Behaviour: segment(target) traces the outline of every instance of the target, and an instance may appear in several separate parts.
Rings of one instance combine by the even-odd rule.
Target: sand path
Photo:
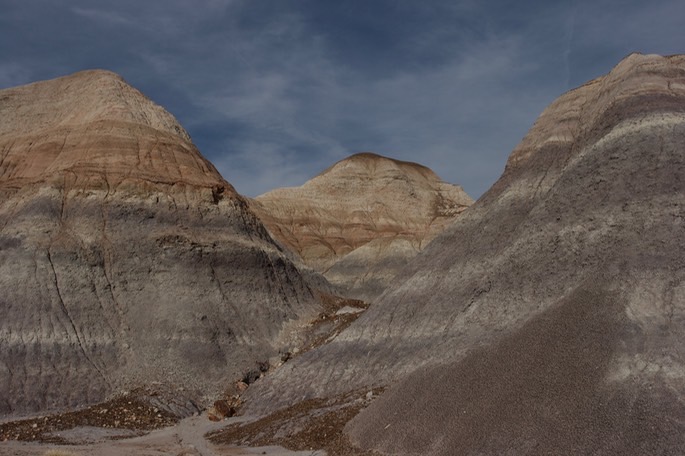
[[[218,423],[212,422],[204,415],[186,418],[174,426],[153,431],[143,436],[118,440],[111,440],[98,434],[97,428],[81,428],[70,431],[70,435],[78,435],[80,441],[95,441],[91,443],[74,445],[60,445],[31,443],[12,441],[0,443],[0,456],[44,456],[52,450],[62,451],[65,456],[170,456],[239,456],[256,455],[279,456],[325,456],[325,451],[291,451],[278,447],[240,448],[214,445],[203,437],[206,433],[223,428],[229,424],[245,420],[245,417],[232,418]]]

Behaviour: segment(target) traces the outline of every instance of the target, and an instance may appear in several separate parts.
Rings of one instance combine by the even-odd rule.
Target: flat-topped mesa
[[[685,446],[685,344],[685,133],[685,56],[631,55],[605,76],[565,94],[547,108],[512,155],[498,182],[413,260],[370,308],[330,343],[295,359],[248,393],[248,413],[272,410],[312,397],[336,397],[361,388],[392,386],[344,428],[355,445],[386,454],[680,454]]]
[[[0,118],[4,119],[0,127],[0,189],[16,189],[31,183],[42,182],[56,182],[68,176],[83,188],[116,187],[122,184],[139,184],[143,181],[160,184],[200,186],[204,187],[223,186],[229,192],[233,192],[211,163],[202,157],[190,140],[189,136],[172,115],[125,82],[121,77],[108,71],[90,70],[64,77],[0,91]]]
[[[254,208],[274,237],[301,256],[306,263],[326,276],[332,283],[340,285],[357,298],[370,299],[380,294],[401,267],[422,249],[458,215],[472,203],[471,198],[458,186],[443,182],[432,170],[419,164],[397,160],[370,153],[358,153],[338,162],[299,187],[276,189],[256,198]]]
[[[202,156],[173,116],[110,72],[90,71],[0,92],[0,326],[0,416],[90,404],[120,391],[161,381],[184,389],[193,400],[200,401],[219,393],[255,365],[298,343],[298,328],[322,311],[314,287],[327,287],[325,280],[309,272],[306,279],[272,239],[247,204]]]

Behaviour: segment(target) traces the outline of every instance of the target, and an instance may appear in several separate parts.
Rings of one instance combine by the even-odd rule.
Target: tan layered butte
[[[128,84],[116,74],[104,71],[87,71],[45,83],[41,82],[2,91],[0,138],[2,163],[0,169],[0,185],[5,188],[18,188],[41,181],[48,181],[71,174],[80,178],[97,180],[98,175],[112,185],[139,180],[169,184],[185,184],[210,187],[219,183],[225,183],[214,167],[202,157],[191,142],[188,134],[171,115]]]
[[[353,296],[369,300],[381,293],[401,268],[473,202],[471,198],[458,186],[443,182],[432,170],[418,164],[396,160],[369,153],[360,153],[338,162],[300,187],[276,189],[258,197],[253,207],[274,237],[301,256],[305,263],[323,274],[332,283],[340,286]]]

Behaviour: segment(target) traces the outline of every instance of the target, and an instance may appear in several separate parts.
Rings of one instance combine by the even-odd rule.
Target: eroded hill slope
[[[310,397],[333,397],[361,387],[392,385],[388,391],[347,425],[347,433],[355,444],[387,454],[678,454],[685,446],[685,234],[685,56],[633,55],[624,60],[608,74],[561,96],[546,109],[511,156],[500,180],[406,268],[395,283],[353,324],[331,343],[284,366],[250,393],[249,410],[265,412]]]
[[[199,152],[174,117],[114,74],[104,71],[88,71],[57,79],[0,91],[0,316],[0,415],[13,414],[93,403],[131,387],[161,382],[183,387],[192,398],[218,393],[243,372],[294,341],[297,322],[315,315],[320,307],[311,284],[276,245],[246,203]]]

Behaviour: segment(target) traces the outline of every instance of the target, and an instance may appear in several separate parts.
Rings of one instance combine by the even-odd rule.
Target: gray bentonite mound
[[[253,366],[293,343],[291,336],[298,323],[318,313],[319,305],[308,282],[273,242],[245,202],[200,154],[176,119],[109,71],[89,71],[62,78],[0,91],[0,375],[0,416],[94,403],[127,388],[163,382],[212,397]]]
[[[387,392],[349,423],[345,430],[356,445],[390,454],[680,454],[685,446],[685,143],[685,56],[665,57],[633,54],[607,74],[563,95],[546,109],[510,157],[505,172],[497,183],[412,262],[370,309],[335,340],[285,366],[249,392],[248,411],[267,412],[312,396],[329,397],[370,385],[389,385]]]

